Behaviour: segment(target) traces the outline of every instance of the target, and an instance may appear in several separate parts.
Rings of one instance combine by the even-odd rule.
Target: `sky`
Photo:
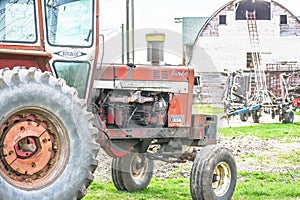
[[[215,13],[220,8],[227,4],[231,0],[134,0],[135,36],[135,63],[147,63],[146,56],[147,45],[145,39],[145,34],[154,31],[166,33],[165,52],[165,59],[168,64],[178,64],[182,63],[182,38],[181,34],[182,30],[182,24],[175,22],[174,18],[191,17],[209,17]],[[120,62],[122,53],[121,44],[121,25],[126,23],[126,0],[101,0],[100,9],[100,30],[105,39],[105,47],[104,62]],[[300,0],[274,0],[281,4],[289,10],[296,16],[300,16]]]
[[[174,18],[189,17],[209,17],[216,11],[231,0],[134,0],[135,14],[135,29],[148,28],[162,28],[170,30],[179,31],[181,30],[181,24],[176,24]],[[126,0],[101,0],[101,29],[106,31],[110,29],[113,33],[119,31],[122,23],[125,24],[126,20],[125,15],[126,17]],[[275,1],[281,4],[288,9],[297,16],[300,16],[300,0],[277,0]]]

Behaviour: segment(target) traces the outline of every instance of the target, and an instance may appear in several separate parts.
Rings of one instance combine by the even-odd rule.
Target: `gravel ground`
[[[291,164],[289,160],[284,161],[284,155],[291,154],[296,151],[294,150],[300,151],[300,143],[280,143],[280,141],[276,139],[262,139],[250,136],[240,136],[238,137],[218,137],[218,144],[227,147],[235,156],[238,171],[251,171],[280,172],[296,170],[300,170],[300,164],[296,164]],[[187,162],[182,164],[176,163],[168,163],[157,161],[156,160],[155,165],[154,177],[165,178],[189,177],[192,162]],[[101,149],[98,157],[99,165],[95,173],[95,180],[102,181],[111,180],[111,158]],[[253,125],[251,121],[241,124],[241,122],[237,120],[231,120],[229,124],[227,122],[221,121],[221,126],[232,126]],[[275,122],[264,118],[262,118],[262,122],[266,123]],[[297,163],[297,159],[300,163],[300,159],[298,156],[295,161]]]

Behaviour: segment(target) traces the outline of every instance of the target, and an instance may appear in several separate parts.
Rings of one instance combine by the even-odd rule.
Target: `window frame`
[[[219,15],[219,25],[227,25],[227,15]]]
[[[67,47],[84,48],[91,48],[94,44],[95,43],[94,39],[95,35],[95,31],[94,31],[96,27],[95,22],[95,14],[96,16],[95,9],[95,0],[91,0],[92,8],[92,19],[91,23],[92,25],[91,30],[92,30],[89,35],[87,35],[90,39],[91,41],[89,45],[68,44],[62,44],[54,43],[50,41],[50,37],[49,32],[50,32],[48,28],[48,22],[47,17],[48,19],[47,6],[47,0],[44,0],[44,4],[45,20],[45,30],[47,41],[47,42],[50,46],[57,47]],[[76,0],[74,0],[75,3]]]
[[[280,15],[280,25],[287,25],[288,23],[288,19],[287,15]]]
[[[34,23],[34,33],[35,39],[31,41],[19,40],[2,40],[1,38],[0,42],[3,43],[7,43],[12,44],[10,43],[17,44],[36,44],[39,40],[38,28],[37,19],[38,15],[37,17],[37,12],[36,7],[37,5],[35,0],[32,0]],[[5,14],[5,7],[4,9],[4,16]],[[9,1],[6,2],[9,3]],[[1,12],[2,14],[2,11]]]
[[[91,73],[91,69],[92,67],[90,62],[86,61],[73,61],[59,60],[55,60],[52,64],[53,69],[58,78],[63,78],[70,87],[74,87],[77,91],[78,92],[78,96],[83,99],[86,99],[88,90],[90,73]],[[87,67],[86,72],[87,70],[85,85],[84,93],[83,96],[80,96],[80,94],[76,87],[73,85],[69,84],[65,78],[66,77],[62,77],[60,73],[59,74],[57,68],[56,64],[58,63],[68,63],[73,64],[71,63],[80,64],[85,64]]]

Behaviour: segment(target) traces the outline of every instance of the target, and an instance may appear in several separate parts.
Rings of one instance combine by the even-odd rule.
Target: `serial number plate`
[[[183,121],[184,116],[170,116],[170,122],[177,123],[182,123]]]

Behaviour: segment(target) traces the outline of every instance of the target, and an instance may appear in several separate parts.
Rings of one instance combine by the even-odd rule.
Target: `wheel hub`
[[[35,153],[37,149],[36,138],[34,137],[27,137],[22,139],[17,143],[16,143],[14,147],[17,157],[20,158],[24,159],[28,158]]]
[[[0,175],[11,184],[17,187],[31,190],[42,188],[54,181],[61,174],[61,170],[65,167],[66,159],[68,157],[69,145],[64,128],[56,116],[44,109],[36,107],[27,107],[10,114],[10,116],[3,120],[0,126]],[[62,140],[64,141],[66,148],[64,149],[61,148]]]
[[[145,157],[139,155],[135,155],[132,161],[131,166],[131,173],[133,178],[137,181],[142,180],[146,173],[147,169],[147,162]]]
[[[224,162],[222,162],[218,164],[214,170],[212,185],[213,188],[216,195],[217,196],[223,196],[228,190],[230,186],[231,180],[231,173],[230,168],[228,164]]]
[[[8,130],[3,141],[3,155],[7,155],[4,158],[7,164],[14,170],[19,174],[28,175],[32,175],[45,167],[51,158],[52,144],[50,136],[47,130],[42,126],[35,122],[29,121],[17,122],[13,127]]]

